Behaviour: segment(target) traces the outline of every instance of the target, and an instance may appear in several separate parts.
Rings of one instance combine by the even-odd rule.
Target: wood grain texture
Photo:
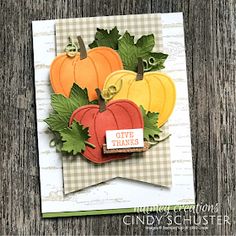
[[[0,53],[1,57],[0,76],[0,173],[0,235],[12,234],[21,235],[53,235],[131,235],[159,234],[176,235],[232,235],[236,233],[235,214],[236,201],[235,182],[235,158],[236,136],[235,131],[236,97],[235,93],[236,50],[236,2],[232,0],[154,0],[150,1],[132,0],[102,0],[96,1],[88,0],[80,1],[66,0],[38,1],[28,0],[17,1],[9,0],[1,0],[0,5],[0,38],[1,42]],[[77,217],[71,218],[42,220],[40,215],[39,172],[37,150],[35,106],[33,79],[32,33],[31,26],[31,20],[108,15],[159,12],[175,12],[183,10],[185,27],[188,80],[192,131],[192,141],[196,197],[197,203],[219,204],[219,214],[229,216],[231,224],[209,224],[207,229],[196,229],[192,227],[182,230],[173,228],[168,230],[146,227],[140,223],[128,226],[122,222],[123,215]],[[171,214],[190,216],[197,215],[182,211]],[[211,214],[202,212],[197,216]]]

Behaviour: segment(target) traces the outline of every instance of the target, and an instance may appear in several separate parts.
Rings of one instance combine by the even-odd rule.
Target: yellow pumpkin
[[[111,100],[122,99],[127,99],[131,100],[137,104],[138,106],[142,105],[147,111],[159,113],[158,123],[159,127],[160,127],[167,121],[171,114],[174,108],[176,99],[176,92],[175,85],[173,81],[170,77],[165,74],[161,72],[149,72],[143,73],[143,64],[142,60],[139,60],[138,67],[138,73],[132,72],[134,71],[122,70],[116,71],[110,74],[106,79],[104,86],[104,93],[109,92],[109,90],[113,90],[111,97],[110,95]]]

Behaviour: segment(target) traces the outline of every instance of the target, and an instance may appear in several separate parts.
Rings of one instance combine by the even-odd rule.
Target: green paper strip
[[[67,212],[49,213],[43,213],[42,216],[44,218],[66,217],[79,216],[101,215],[111,214],[115,214],[134,213],[139,213],[136,211],[136,208],[121,208],[123,209],[118,209],[100,210],[85,211],[71,212]],[[178,210],[185,209],[190,209],[194,207],[195,205],[196,204],[192,204],[188,205],[181,205],[163,206],[158,206],[162,208],[168,207],[168,210],[176,210],[176,207]],[[145,208],[149,209],[149,207],[142,207],[140,208]],[[152,210],[153,212],[156,210]],[[151,210],[148,211],[151,212]]]

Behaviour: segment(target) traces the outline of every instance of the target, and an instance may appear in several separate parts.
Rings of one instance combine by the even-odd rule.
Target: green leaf
[[[164,63],[168,55],[161,53],[152,52],[155,45],[155,38],[153,34],[148,35],[144,35],[139,38],[135,44],[134,40],[134,36],[130,35],[130,34],[127,30],[122,37],[119,33],[117,27],[115,27],[110,31],[103,29],[97,29],[95,36],[95,40],[88,46],[91,48],[99,47],[100,46],[104,46],[112,48],[116,50],[119,54],[122,60],[125,69],[137,72],[136,71],[137,67],[138,59],[140,57],[145,60],[144,64],[146,69],[144,71],[152,71],[159,70],[164,68]],[[149,63],[149,59],[154,59],[155,63]]]
[[[148,56],[151,52],[155,44],[154,34],[146,35],[145,35],[138,39],[137,43],[135,45],[134,40],[134,36],[132,36],[126,31],[124,35],[122,37],[118,42],[118,52],[122,60],[125,69],[128,70],[136,71],[138,60],[139,57],[143,58]]]
[[[142,57],[146,55],[147,53],[151,52],[155,44],[155,42],[154,35],[152,34],[149,35],[143,36],[137,40],[136,47],[137,47],[139,52],[139,56]]]
[[[98,105],[98,100],[94,100],[90,101],[90,103],[88,104]]]
[[[92,49],[93,48],[98,47],[98,44],[96,40],[94,40],[91,44],[87,45],[90,46],[88,47]]]
[[[48,124],[49,128],[53,131],[58,131],[63,129],[67,127],[69,123],[69,120],[70,116],[60,115],[57,113],[51,113],[48,118],[47,117],[44,121]]]
[[[52,131],[59,131],[67,127],[68,127],[69,121],[72,114],[74,110],[81,106],[89,104],[88,94],[87,89],[83,89],[78,86],[78,85],[74,83],[72,87],[71,92],[69,98],[68,98],[61,94],[52,94],[51,99],[51,104],[55,112],[51,114],[50,113],[49,118],[45,119],[45,121],[49,126]]]
[[[57,151],[62,152],[66,152],[75,155],[85,150],[85,145],[90,145],[88,146],[94,147],[95,146],[87,142],[88,137],[89,139],[88,128],[84,128],[84,127],[75,121],[73,121],[72,125],[68,128],[70,118],[74,110],[84,105],[91,104],[97,104],[97,99],[91,102],[89,101],[87,89],[80,88],[77,84],[73,84],[70,94],[69,98],[66,97],[60,94],[53,94],[51,97],[51,104],[54,110],[45,121],[49,126],[50,131],[52,132],[54,137],[50,143],[55,146]]]
[[[134,44],[134,36],[132,36],[126,31],[125,33],[119,41],[118,44],[118,52],[121,58],[125,69],[129,70],[136,71],[137,63],[138,62],[137,55],[137,49],[135,45]]]
[[[168,56],[167,54],[161,53],[160,52],[158,53],[152,52],[154,53],[149,53],[147,56],[143,57],[144,67],[144,71],[151,71],[160,70],[164,68],[165,68],[164,63]]]
[[[121,35],[120,35],[118,30],[117,27],[114,27],[113,29],[109,31],[107,30],[97,28],[97,31],[95,35],[95,40],[88,46],[91,48],[99,47],[100,46],[104,46],[112,48],[116,50],[118,49],[118,39],[119,39]]]
[[[89,104],[88,92],[86,88],[84,89],[80,88],[76,83],[74,83],[71,90],[69,98],[70,102],[77,108],[81,106]]]
[[[159,113],[155,112],[147,112],[141,105],[140,108],[143,116],[144,124],[144,139],[148,141],[149,141],[155,138],[155,136],[159,136],[159,135],[161,131],[159,128],[157,124],[158,118]]]
[[[88,133],[88,128],[84,128],[82,125],[75,121],[74,121],[71,126],[64,129],[60,131],[60,134],[62,138],[63,144],[61,151],[66,151],[64,152],[70,153],[74,155],[80,153],[85,150],[86,140],[90,137]]]
[[[72,113],[70,112],[74,110],[77,108],[76,104],[72,103],[70,99],[66,98],[64,95],[60,94],[52,94],[51,97],[51,104],[53,108],[56,113],[60,114],[60,116],[69,116],[67,115]]]

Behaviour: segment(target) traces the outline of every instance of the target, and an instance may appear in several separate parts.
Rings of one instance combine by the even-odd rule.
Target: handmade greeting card
[[[184,206],[191,207],[194,203],[194,193],[191,148],[189,111],[185,56],[183,20],[181,12],[170,14],[148,14],[65,19],[33,22],[33,32],[36,99],[42,210],[43,217],[51,217],[134,212],[139,208],[165,206],[171,208]]]

